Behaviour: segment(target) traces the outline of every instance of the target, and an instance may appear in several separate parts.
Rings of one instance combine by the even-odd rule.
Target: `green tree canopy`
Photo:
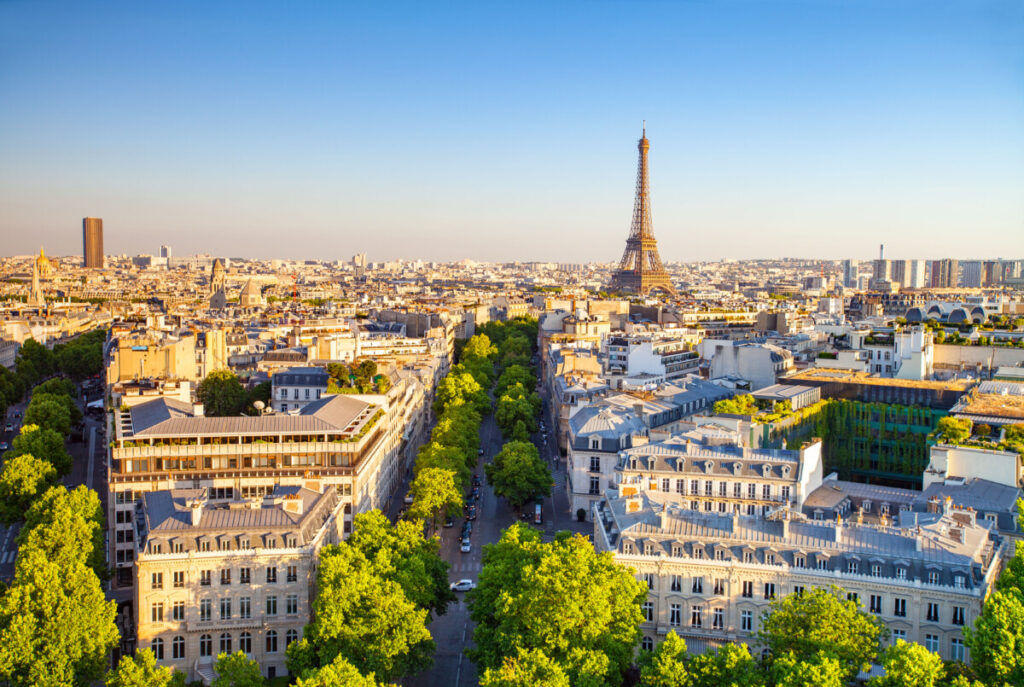
[[[495,456],[492,462],[485,465],[485,473],[496,495],[506,498],[514,507],[518,508],[531,499],[540,496],[549,496],[551,492],[552,478],[549,467],[540,457],[537,447],[530,442],[512,441],[505,444],[501,451]]]
[[[210,416],[235,416],[243,413],[246,409],[249,399],[248,394],[236,375],[228,370],[216,370],[207,375],[199,384],[197,390],[197,398],[204,406],[204,414]]]
[[[6,458],[0,476],[0,521],[8,526],[20,520],[42,493],[56,482],[57,472],[50,463],[36,458],[30,454],[25,453]]]
[[[778,658],[792,653],[799,664],[813,662],[820,652],[839,661],[844,669],[843,680],[850,679],[874,660],[879,651],[881,640],[885,637],[884,627],[876,618],[860,610],[856,602],[844,598],[844,592],[835,586],[828,589],[816,589],[800,594],[791,594],[774,601],[762,617],[762,626],[757,638]]]
[[[485,546],[478,588],[468,593],[471,618],[478,624],[474,632],[475,647],[468,652],[482,671],[501,668],[506,657],[518,656],[521,650],[538,649],[563,669],[572,684],[580,684],[582,679],[615,684],[632,661],[634,647],[639,637],[640,604],[647,594],[646,586],[634,578],[630,569],[617,564],[609,553],[597,553],[587,539],[581,536],[558,535],[552,543],[542,543],[538,531],[517,523],[505,530],[498,543]]]
[[[937,426],[937,438],[942,442],[956,445],[961,444],[969,439],[972,433],[973,423],[970,419],[948,416],[940,419]]]
[[[511,387],[517,384],[521,385],[526,389],[532,390],[537,381],[535,375],[531,369],[525,366],[519,365],[511,365],[504,369],[496,384],[495,391],[495,395],[500,398]]]
[[[408,513],[412,518],[428,521],[431,525],[431,531],[436,530],[438,517],[443,512],[452,517],[460,511],[463,501],[462,494],[456,484],[456,477],[454,471],[442,468],[425,468],[418,471],[410,486],[409,490],[415,499]]]
[[[715,402],[713,408],[715,413],[725,414],[746,415],[754,414],[758,412],[758,408],[754,399],[750,394],[743,394]]]
[[[25,523],[17,538],[20,549],[34,549],[45,553],[48,558],[62,566],[72,567],[76,562],[90,567],[99,578],[106,579],[107,573],[103,544],[104,530],[104,512],[97,493],[81,484],[70,492],[62,485],[57,485],[44,492],[24,515]]]
[[[115,669],[107,673],[104,679],[106,687],[185,687],[185,674],[162,666],[158,666],[152,650],[148,648],[137,649],[133,656],[123,655]]]
[[[474,357],[483,359],[492,360],[497,356],[498,350],[492,343],[489,337],[485,334],[476,334],[468,340],[462,351],[462,360]]]
[[[464,490],[469,483],[471,471],[463,451],[456,447],[444,445],[434,441],[430,441],[420,447],[415,464],[415,471],[417,475],[424,469],[433,468],[448,470],[452,471],[455,475],[457,486],[460,491]]]
[[[873,677],[868,683],[869,687],[937,687],[941,682],[945,673],[945,667],[941,657],[919,644],[899,640],[884,651],[880,662],[885,672],[883,676]]]
[[[467,373],[456,374],[450,373],[438,384],[435,394],[434,409],[436,413],[441,414],[450,404],[469,403],[481,416],[490,411],[490,400],[486,392],[471,374]]]
[[[973,628],[965,628],[965,641],[971,652],[971,666],[984,683],[992,685],[1024,685],[1024,594],[1017,588],[1007,588],[996,591],[988,597]]]
[[[654,651],[643,654],[640,661],[640,687],[691,687],[691,678],[686,665],[688,657],[686,642],[672,629],[663,642],[656,647]]]
[[[65,447],[64,436],[55,430],[47,428],[42,428],[34,424],[24,424],[18,436],[12,440],[11,450],[5,455],[8,459],[17,455],[30,454],[39,459],[50,463],[56,470],[59,477],[68,474],[72,466],[72,459]]]
[[[63,395],[74,398],[77,394],[77,389],[74,383],[69,379],[61,377],[54,377],[35,386],[32,390],[33,395],[42,393],[46,394]]]
[[[549,658],[539,649],[519,650],[516,655],[505,657],[499,667],[487,669],[480,678],[480,687],[537,687],[542,685],[546,687],[570,687],[570,682],[561,666]]]
[[[41,394],[33,397],[26,410],[24,417],[25,424],[37,425],[45,429],[50,429],[55,431],[63,437],[69,436],[71,431],[71,414],[66,404],[61,397],[50,394]]]
[[[216,676],[211,683],[211,687],[263,687],[264,682],[260,666],[255,660],[248,657],[245,653],[239,651],[232,654],[220,653],[214,667]]]
[[[771,669],[775,687],[844,687],[847,682],[848,669],[838,660],[822,650],[805,658],[799,658],[791,651],[774,657]]]
[[[382,683],[378,682],[373,674],[363,675],[349,662],[339,655],[329,664],[317,669],[307,671],[295,682],[295,687],[387,687]]]

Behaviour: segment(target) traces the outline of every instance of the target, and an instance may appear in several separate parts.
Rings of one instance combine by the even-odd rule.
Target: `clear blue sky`
[[[665,261],[791,256],[870,258],[884,240],[890,257],[1024,257],[1024,2],[860,0],[839,1],[478,2],[64,2],[4,0],[0,7],[0,254],[81,252],[81,217],[103,217],[106,253],[155,253],[165,241],[179,254],[338,259],[364,251],[372,261],[397,258],[565,261],[618,260],[629,229],[641,119],[649,122],[654,228]]]

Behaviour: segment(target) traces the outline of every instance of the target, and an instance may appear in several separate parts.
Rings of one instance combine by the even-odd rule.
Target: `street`
[[[490,461],[504,443],[492,413],[483,419],[480,431],[481,443],[484,453],[476,470],[482,482],[478,514],[471,537],[472,549],[470,553],[461,553],[459,535],[462,518],[456,520],[454,528],[441,529],[441,557],[451,564],[449,578],[452,582],[462,579],[477,581],[482,565],[482,546],[499,540],[503,530],[518,520],[518,515],[505,500],[496,498],[484,475],[483,462]],[[464,654],[464,649],[471,646],[474,624],[470,621],[464,593],[456,593],[457,601],[450,605],[446,614],[435,619],[429,627],[436,644],[435,663],[429,670],[401,681],[408,687],[436,687],[440,685],[456,687],[473,687],[478,684],[477,668]],[[550,541],[557,531],[566,529],[587,534],[593,529],[585,523],[579,523],[568,513],[564,469],[556,469],[552,462],[558,455],[552,432],[540,449],[541,455],[552,467],[555,483],[551,497],[545,499],[543,507],[544,521],[542,528],[544,539]],[[391,516],[396,518],[401,499],[396,498]],[[538,434],[534,439],[539,444],[542,437]]]

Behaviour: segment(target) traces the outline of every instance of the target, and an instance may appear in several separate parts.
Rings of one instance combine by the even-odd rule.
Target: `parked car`
[[[404,498],[403,500],[404,504],[408,505],[412,504],[414,500],[413,496],[409,493],[407,493]]]
[[[484,450],[485,449],[481,448],[479,449],[478,450],[478,456],[483,456],[484,454]]]
[[[13,423],[7,423],[5,427],[5,431],[11,432],[14,431],[14,427]]]
[[[444,528],[449,528],[453,527],[454,523],[454,521],[451,517],[447,517],[443,525]]]
[[[463,579],[450,584],[450,590],[458,592],[465,592],[476,588],[476,584],[471,580],[467,579]]]
[[[476,506],[471,506],[467,515],[468,520],[475,520],[477,516]]]
[[[479,487],[473,487],[472,492],[472,498],[478,500],[480,497],[481,492]]]
[[[481,485],[481,481],[479,475],[475,474],[472,477],[471,483],[473,487],[478,487]]]
[[[0,451],[5,451],[9,449],[9,447],[8,442],[4,441],[0,441]]]
[[[462,553],[469,553],[471,550],[471,543],[468,538],[463,540],[460,549]]]

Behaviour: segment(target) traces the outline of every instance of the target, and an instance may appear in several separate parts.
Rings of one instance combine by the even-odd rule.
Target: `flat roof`
[[[892,378],[875,377],[864,372],[831,368],[808,368],[785,378],[786,381],[799,381],[832,382],[898,387],[940,390],[965,391],[972,385],[974,381],[962,379],[942,381],[928,380],[911,380]]]

